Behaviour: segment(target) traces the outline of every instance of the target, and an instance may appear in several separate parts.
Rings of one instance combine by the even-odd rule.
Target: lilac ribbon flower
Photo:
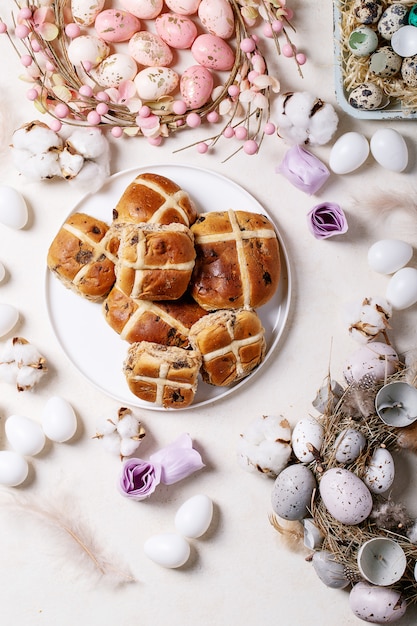
[[[192,441],[189,434],[184,433],[177,438],[174,442],[150,456],[150,462],[161,466],[161,482],[167,485],[175,483],[187,477],[196,471],[204,467],[201,456],[192,446]]]
[[[132,499],[141,500],[145,499],[153,493],[161,481],[161,476],[162,468],[157,464],[152,464],[139,458],[131,458],[124,462],[124,463],[119,485],[121,492],[126,496]]]
[[[347,221],[344,213],[340,206],[334,203],[328,202],[324,202],[313,207],[307,216],[309,230],[313,234],[316,239],[325,239],[337,235],[346,233],[348,229]]]
[[[287,151],[281,163],[275,171],[285,176],[294,186],[302,191],[311,195],[320,189],[330,175],[328,168],[315,156],[299,145],[295,145]]]

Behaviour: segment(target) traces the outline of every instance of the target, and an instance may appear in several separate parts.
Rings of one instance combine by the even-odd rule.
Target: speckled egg
[[[373,505],[372,496],[368,488],[362,480],[355,473],[343,468],[332,468],[325,471],[320,481],[319,489],[322,501],[329,512],[338,522],[349,525],[356,525],[362,522],[370,515]]]
[[[203,26],[210,34],[215,35],[224,39],[231,37],[235,30],[234,15],[230,2],[227,0],[201,0],[198,10],[198,16]]]
[[[377,23],[381,16],[383,12],[384,8],[384,3],[380,0],[356,0],[353,7],[353,14],[360,23],[368,25]]]
[[[378,586],[365,582],[360,581],[354,585],[349,595],[349,601],[350,607],[356,617],[366,622],[378,624],[384,623],[393,623],[399,620],[405,615],[407,607],[406,601],[398,590],[388,587]]]
[[[395,373],[399,367],[399,359],[398,355],[392,346],[382,342],[372,341],[367,344],[362,346],[351,354],[346,361],[344,366],[343,373],[346,380],[349,384],[361,381],[365,376],[369,376],[376,382],[385,380],[386,377]]]
[[[70,41],[67,50],[68,58],[72,64],[79,67],[89,62],[93,68],[103,61],[110,53],[110,48],[107,43],[102,40],[98,37],[91,35],[82,35]]]
[[[294,426],[291,438],[291,443],[293,451],[296,457],[302,462],[308,463],[314,460],[315,456],[311,448],[312,447],[318,452],[320,452],[322,446],[324,434],[324,428],[319,422],[312,417],[308,416],[299,420]]]
[[[204,105],[210,99],[214,83],[212,74],[210,70],[200,65],[193,65],[185,70],[181,75],[180,84],[180,89],[181,95],[188,108],[192,109],[196,109]]]
[[[162,67],[151,67],[143,69],[137,74],[134,80],[139,97],[146,101],[154,101],[173,92],[177,88],[179,81],[179,76],[173,69]]]
[[[347,428],[340,433],[336,439],[334,444],[336,460],[340,463],[350,463],[357,459],[365,447],[366,445],[366,437],[359,431],[352,428]]]
[[[375,110],[381,107],[384,101],[384,94],[382,89],[377,85],[370,82],[362,83],[350,92],[348,99],[349,104],[355,109],[368,110]]]
[[[173,62],[173,54],[171,48],[156,34],[146,31],[141,31],[134,34],[129,41],[128,47],[129,53],[139,64],[146,67],[157,66],[167,67]]]
[[[192,15],[196,13],[199,7],[200,0],[165,0],[166,6],[173,12],[182,15]]]
[[[371,56],[369,66],[370,71],[375,75],[384,78],[392,77],[398,74],[401,68],[402,63],[402,59],[398,54],[394,52],[390,46],[383,46],[376,50]]]
[[[394,33],[402,26],[406,25],[408,21],[408,8],[404,5],[400,3],[394,3],[386,8],[378,22],[377,29],[382,38],[389,41]]]
[[[156,18],[161,12],[164,4],[163,0],[120,0],[121,6],[127,11],[138,18],[143,20],[152,19]]]
[[[155,23],[155,27],[158,35],[170,46],[176,49],[189,49],[192,45],[197,35],[197,28],[193,21],[188,17],[173,13],[165,13],[156,18]]]
[[[412,87],[417,87],[417,55],[415,55],[411,57],[404,58],[401,67],[401,75],[403,79],[406,84]]]
[[[115,43],[128,41],[134,33],[140,30],[141,25],[139,19],[126,11],[119,9],[110,9],[100,12],[96,17],[94,25],[97,35],[103,40],[109,43]]]
[[[97,15],[98,15],[103,8],[106,0],[71,0],[71,12],[74,22],[82,25],[89,26],[93,24]]]
[[[347,43],[349,50],[354,56],[361,57],[365,57],[370,55],[378,48],[378,36],[374,30],[367,26],[362,26],[353,30],[350,34]]]
[[[364,482],[372,493],[384,493],[391,487],[394,480],[395,474],[394,460],[390,452],[385,448],[377,448],[374,452],[365,470],[364,476],[363,478]]]
[[[307,516],[310,505],[313,492],[316,486],[316,481],[314,475],[310,469],[304,465],[300,464],[293,464],[282,470],[276,479],[273,488],[271,498],[272,507],[275,513],[281,517],[288,520],[300,520]]]
[[[191,48],[191,51],[196,61],[205,67],[216,70],[230,70],[233,66],[235,58],[235,55],[232,49],[222,38],[209,34],[198,35]]]
[[[114,87],[118,87],[120,83],[126,80],[132,80],[135,76],[137,72],[137,65],[134,59],[129,55],[122,53],[117,53],[110,55],[99,64],[92,73],[92,75],[99,85],[105,88]]]

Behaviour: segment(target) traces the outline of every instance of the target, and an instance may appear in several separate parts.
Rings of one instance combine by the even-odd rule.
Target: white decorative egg
[[[27,224],[28,218],[28,209],[25,201],[21,193],[11,186],[4,185],[0,185],[0,223],[17,230],[22,229]]]
[[[339,589],[345,588],[349,585],[349,581],[346,577],[345,572],[345,568],[343,564],[336,561],[334,556],[331,552],[324,550],[314,552],[312,559],[313,566],[318,576],[323,583],[330,588]]]
[[[114,53],[105,58],[92,72],[92,76],[102,88],[118,87],[123,82],[127,80],[133,80],[137,73],[137,65],[134,59],[129,55],[122,53]]]
[[[0,453],[0,485],[12,487],[22,484],[28,476],[29,468],[27,461],[22,455],[14,451],[6,450],[2,450]]]
[[[413,255],[413,248],[409,243],[395,239],[384,239],[376,242],[368,249],[368,265],[375,271],[382,274],[393,274],[407,264],[411,259]]]
[[[67,400],[59,396],[52,396],[47,402],[44,407],[41,418],[41,422],[43,430],[46,436],[52,441],[59,443],[65,442],[71,439],[75,435],[77,428],[77,420],[75,412],[73,408]]]
[[[94,24],[95,19],[99,12],[103,9],[106,0],[71,0],[71,11],[74,22],[87,26]]]
[[[359,431],[352,428],[347,428],[338,435],[334,444],[335,450],[335,458],[340,463],[350,463],[357,459],[365,447],[366,445],[366,437]]]
[[[176,533],[169,532],[153,535],[144,543],[144,552],[151,560],[160,565],[167,568],[178,568],[185,564],[189,558],[190,554],[190,546],[187,540],[182,536]]]
[[[358,382],[366,375],[371,376],[374,381],[383,381],[386,377],[395,373],[399,366],[399,357],[393,347],[382,342],[372,341],[356,350],[347,360],[344,366],[343,374],[348,383]]]
[[[193,65],[188,68],[182,73],[180,81],[180,89],[181,95],[188,108],[193,109],[197,109],[204,105],[210,99],[213,89],[214,80],[210,70],[200,65]]]
[[[91,67],[95,67],[101,63],[110,53],[110,49],[107,43],[98,37],[91,35],[82,35],[70,41],[67,50],[68,57],[72,64],[79,67],[84,65],[87,63],[91,64]]]
[[[173,53],[169,46],[156,34],[146,31],[141,31],[134,34],[130,40],[128,46],[129,53],[135,60],[138,64],[146,67],[153,66],[160,66],[167,67],[173,62]]]
[[[322,445],[324,434],[324,428],[319,422],[312,417],[308,416],[299,420],[294,427],[292,434],[291,443],[294,453],[298,460],[308,463],[314,460],[314,452],[309,449],[309,446],[313,446],[319,453]]]
[[[386,291],[386,297],[394,309],[400,310],[408,308],[417,302],[417,269],[413,267],[403,267],[393,274],[388,283]]]
[[[372,136],[370,142],[370,149],[373,156],[378,163],[387,170],[398,172],[402,172],[408,166],[408,150],[407,145],[402,135],[392,128],[379,128]],[[417,31],[417,28],[413,27]]]
[[[213,514],[213,504],[211,499],[207,496],[199,494],[188,499],[180,506],[175,515],[174,524],[178,533],[188,538],[199,538],[207,531],[211,523]]]
[[[148,20],[156,18],[161,12],[164,4],[163,0],[120,0],[120,3],[123,8],[140,19]]]
[[[349,595],[349,600],[350,608],[357,617],[365,622],[379,624],[384,623],[393,623],[399,620],[405,615],[407,607],[406,601],[398,590],[388,587],[378,586],[365,582],[360,581],[354,585]]]
[[[322,500],[329,513],[338,521],[344,524],[351,525],[356,525],[362,522],[370,515],[373,505],[372,496],[368,488],[362,480],[355,473],[343,468],[332,468],[325,471],[320,481],[319,489]]]
[[[391,47],[395,53],[402,57],[411,57],[417,54],[417,29],[414,25],[406,24],[394,32],[391,38]]]
[[[5,432],[7,439],[14,450],[20,454],[26,456],[34,456],[40,453],[43,449],[45,445],[45,436],[40,424],[27,417],[19,415],[11,415],[6,419],[5,426]]]
[[[230,2],[227,0],[201,0],[198,9],[198,16],[203,26],[210,34],[215,35],[223,39],[227,39],[232,36],[235,30],[234,15]]]
[[[182,15],[192,15],[196,13],[199,7],[200,0],[165,0],[166,6],[173,12]]]
[[[390,452],[385,448],[380,447],[375,450],[365,470],[363,480],[371,492],[376,494],[386,492],[392,485],[395,475],[395,469],[394,460]]]
[[[329,158],[329,165],[332,171],[337,174],[346,174],[352,172],[360,167],[365,162],[368,157],[370,148],[368,141],[365,136],[355,131],[350,131],[340,136],[332,146]]]
[[[16,325],[19,319],[19,313],[17,309],[12,305],[8,304],[0,303],[0,337],[7,335]]]
[[[161,67],[156,66],[143,69],[137,74],[134,80],[139,97],[146,101],[154,101],[161,97],[169,94],[177,88],[179,81],[179,75],[173,70],[169,68]]]
[[[293,464],[282,470],[274,482],[271,498],[272,507],[275,513],[281,517],[288,520],[300,520],[307,516],[310,505],[313,492],[316,486],[316,481],[313,473],[307,466],[300,464]]]

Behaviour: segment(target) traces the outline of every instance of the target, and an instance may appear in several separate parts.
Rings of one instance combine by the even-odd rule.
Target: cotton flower
[[[106,418],[106,419],[94,438],[99,439],[103,442],[104,447],[110,452],[120,455],[122,459],[132,455],[138,448],[146,434],[146,431],[140,420],[129,408],[122,407],[117,410],[117,415]]]
[[[291,445],[291,429],[287,420],[281,417],[275,416],[262,416],[255,419],[251,422],[246,430],[240,437],[237,448],[238,460],[239,464],[245,469],[249,471],[258,472],[266,476],[275,477],[285,468],[290,458],[292,450]]]
[[[349,332],[352,338],[361,343],[366,343],[374,339],[379,333],[384,333],[390,328],[389,321],[392,315],[392,307],[384,297],[369,297],[357,302],[353,302],[346,306],[345,315],[346,313],[346,320],[349,325]]]
[[[0,354],[0,378],[9,383],[15,384],[18,391],[24,391],[31,390],[36,386],[47,371],[46,360],[32,344],[22,337],[15,337],[6,343]]]
[[[329,142],[337,129],[338,121],[337,113],[331,104],[325,102],[308,92],[289,92],[279,96],[277,100],[277,105],[278,111],[276,120],[278,129],[278,135],[289,144],[298,144],[323,145]]]

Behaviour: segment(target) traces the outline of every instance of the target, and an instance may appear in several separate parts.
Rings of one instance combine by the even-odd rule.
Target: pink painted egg
[[[196,14],[201,0],[165,0],[166,6],[173,12],[182,15],[191,15]]]
[[[200,65],[195,65],[186,69],[181,76],[180,85],[180,89],[181,95],[188,108],[196,109],[204,105],[210,98],[213,88],[213,77],[210,70]]]
[[[192,45],[197,35],[197,28],[193,21],[189,18],[175,13],[165,13],[156,18],[155,23],[155,27],[158,35],[170,46],[177,49],[189,49]]]
[[[223,39],[227,39],[232,36],[235,30],[234,15],[229,0],[201,0],[198,10],[198,15],[203,27],[207,30],[209,34],[215,35]]]
[[[123,82],[127,80],[133,80],[137,72],[137,65],[135,60],[129,55],[122,53],[117,53],[110,55],[99,64],[91,73],[93,78],[98,84],[104,88],[117,87]]]
[[[141,31],[134,34],[130,40],[128,45],[129,53],[139,64],[146,67],[153,66],[161,66],[165,67],[171,65],[173,58],[173,54],[170,47],[156,34],[146,31]]]
[[[138,18],[124,10],[118,9],[109,9],[100,12],[95,19],[95,29],[98,36],[105,41],[114,43],[128,41],[134,33],[140,30],[141,25]]]
[[[196,61],[206,68],[218,70],[230,70],[233,66],[235,59],[235,55],[231,47],[221,38],[217,36],[209,34],[198,35],[193,44],[192,43],[191,51]]]
[[[138,73],[134,79],[137,91],[140,98],[146,101],[154,101],[173,92],[177,88],[179,81],[179,75],[172,69],[164,67],[148,67]]]
[[[120,3],[123,8],[130,13],[140,19],[153,19],[157,17],[161,12],[164,4],[163,0],[120,0]]]

